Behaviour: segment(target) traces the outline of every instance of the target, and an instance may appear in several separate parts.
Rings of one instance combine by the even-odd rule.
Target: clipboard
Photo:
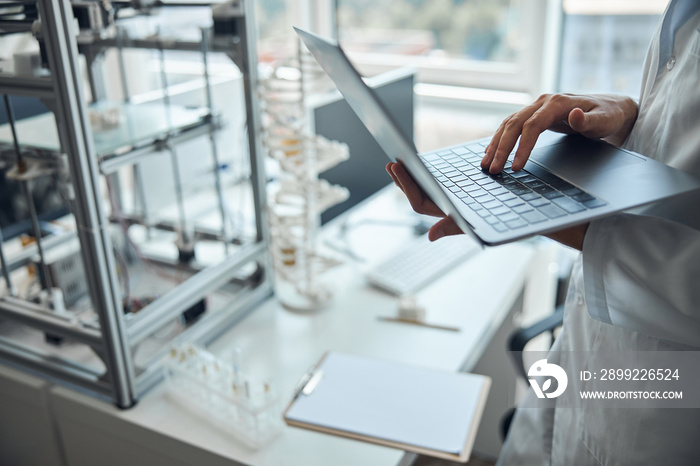
[[[458,462],[468,462],[491,383],[490,378],[481,375],[443,371],[336,352],[328,352],[301,379],[296,388],[294,397],[284,412],[284,421],[288,425]]]

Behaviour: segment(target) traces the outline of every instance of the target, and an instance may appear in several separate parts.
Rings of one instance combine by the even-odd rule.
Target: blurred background
[[[402,66],[411,66],[418,70],[416,121],[416,140],[420,151],[491,134],[503,118],[543,93],[556,92],[585,93],[615,93],[638,97],[641,83],[641,71],[649,43],[668,0],[392,0],[330,0],[309,2],[302,0],[259,0],[260,46],[262,57],[272,59],[288,43],[290,24],[301,24],[328,35],[336,36],[354,61],[365,74],[371,75]]]

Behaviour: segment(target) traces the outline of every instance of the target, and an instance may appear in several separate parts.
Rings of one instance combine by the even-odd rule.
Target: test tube
[[[243,351],[237,347],[233,349],[231,358],[232,360],[233,370],[234,374],[234,378],[238,379],[238,378],[242,377],[243,369],[242,364],[243,366]]]

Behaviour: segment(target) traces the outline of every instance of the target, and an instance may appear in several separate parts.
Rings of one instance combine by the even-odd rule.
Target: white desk
[[[485,250],[418,294],[417,298],[427,309],[428,321],[461,327],[460,333],[398,323],[379,321],[377,316],[395,314],[397,299],[365,285],[358,264],[350,262],[329,272],[336,294],[330,308],[305,316],[289,312],[271,299],[223,336],[211,349],[220,354],[237,345],[244,350],[247,364],[260,375],[272,377],[286,404],[301,374],[327,350],[336,350],[453,371],[473,368],[521,294],[533,254],[529,245],[516,244]],[[171,464],[224,464],[329,466],[360,465],[397,465],[405,452],[288,427],[268,447],[254,451],[181,410],[164,396],[162,386],[151,392],[132,409],[124,411],[61,387],[52,389],[52,401],[69,465]],[[368,252],[360,244],[365,244],[372,254],[383,251],[401,235],[396,228],[362,226],[352,231],[352,243],[359,254]],[[397,202],[393,193],[374,202]],[[505,355],[505,348],[498,349]]]

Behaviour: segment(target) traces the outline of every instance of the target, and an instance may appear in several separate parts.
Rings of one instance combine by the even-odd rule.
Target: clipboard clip
[[[318,368],[314,366],[304,373],[297,384],[294,390],[294,399],[298,398],[302,393],[307,396],[311,394],[320,382],[324,375],[323,370]]]

